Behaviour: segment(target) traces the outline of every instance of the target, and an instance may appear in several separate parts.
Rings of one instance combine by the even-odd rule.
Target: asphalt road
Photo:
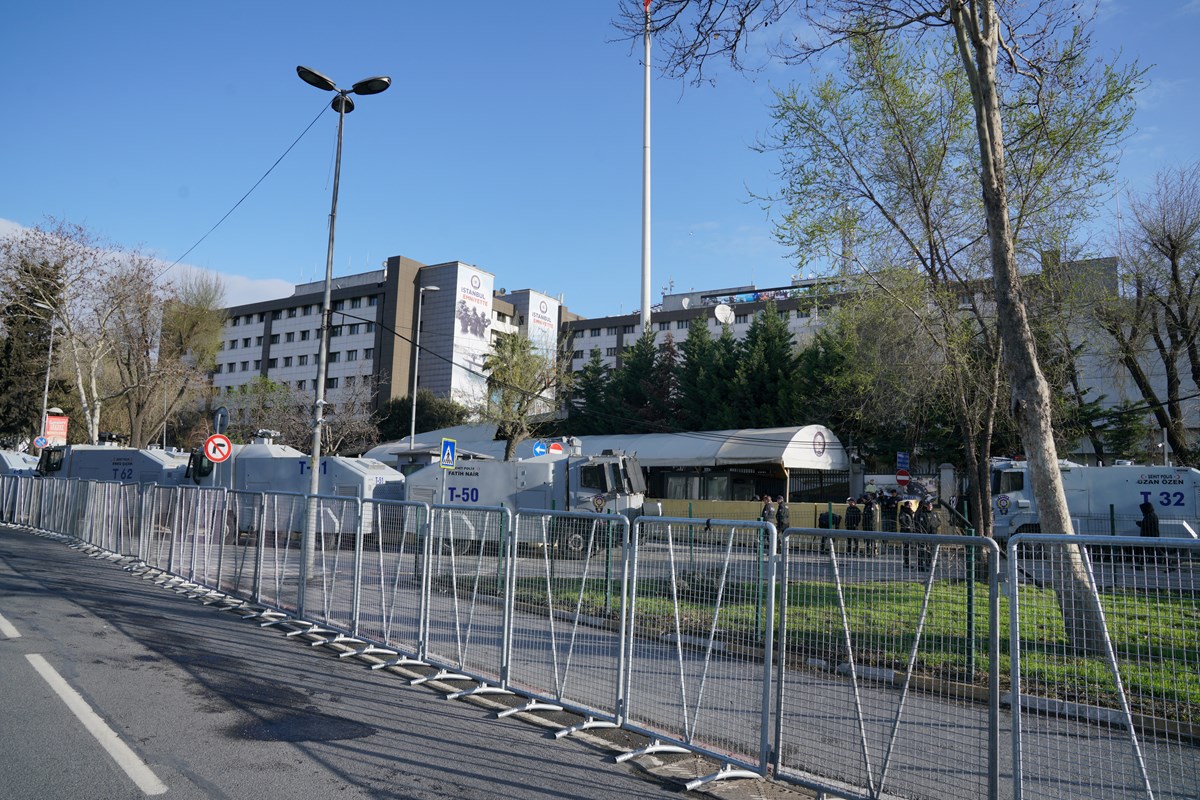
[[[513,719],[496,719],[482,708],[446,700],[425,688],[409,687],[399,677],[306,645],[141,580],[108,561],[90,558],[55,541],[0,527],[0,796],[6,798],[85,797],[96,800],[143,797],[288,799],[314,797],[433,798],[637,798],[678,795],[678,790],[629,766],[614,764],[609,754],[573,739],[555,740],[544,731]]]

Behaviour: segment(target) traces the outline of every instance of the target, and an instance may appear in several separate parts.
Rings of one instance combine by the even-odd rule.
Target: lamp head
[[[363,96],[381,93],[387,90],[391,86],[391,81],[390,77],[384,76],[375,76],[360,81],[354,84],[351,90],[353,93]]]
[[[336,85],[332,80],[318,72],[309,68],[302,66],[297,66],[296,70],[299,77],[307,83],[315,87],[324,91],[332,91],[336,90]]]

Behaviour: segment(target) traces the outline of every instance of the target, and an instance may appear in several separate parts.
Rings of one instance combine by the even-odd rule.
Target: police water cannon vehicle
[[[1136,522],[1142,518],[1141,504],[1151,503],[1159,519],[1161,537],[1196,538],[1200,528],[1200,470],[1183,467],[1140,465],[1125,463],[1109,466],[1088,466],[1062,460],[1059,467],[1075,532],[1081,534],[1135,536],[1140,532]],[[1037,501],[1033,493],[1027,461],[1005,459],[991,459],[991,482],[994,538],[1003,547],[1012,535],[1042,532]]]
[[[274,443],[275,431],[259,430],[249,445],[233,444],[231,456],[223,462],[214,463],[205,456],[202,447],[192,451],[186,472],[187,480],[198,486],[222,487],[231,491],[307,494],[311,487],[310,456],[290,446]],[[369,500],[404,500],[404,476],[376,459],[323,456],[319,465],[318,494]]]
[[[8,450],[0,450],[0,476],[28,476],[36,474],[39,458],[23,452]]]
[[[120,437],[113,434],[101,434],[101,445],[70,445],[49,447],[42,450],[36,469],[39,476],[126,483],[178,485],[184,478],[188,463],[188,454],[183,451],[124,447],[119,444]]]
[[[515,515],[521,511],[580,511],[621,514],[632,520],[639,515],[660,513],[656,503],[648,509],[644,497],[646,486],[641,466],[634,456],[615,451],[605,451],[602,455],[583,456],[576,454],[556,453],[512,461],[478,460],[459,462],[453,470],[434,464],[407,475],[407,499],[434,504],[488,507],[504,506]],[[581,527],[556,517],[551,544],[565,554],[578,556],[586,552],[588,539]],[[488,537],[496,538],[499,533],[480,531],[470,525],[454,526],[453,538],[486,545]]]

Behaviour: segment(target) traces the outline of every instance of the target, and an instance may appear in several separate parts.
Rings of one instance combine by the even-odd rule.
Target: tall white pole
[[[643,157],[642,228],[642,268],[640,325],[643,332],[650,327],[651,287],[651,185],[650,181],[651,167],[651,133],[650,129],[651,115],[650,99],[651,81],[650,63],[651,43],[651,22],[648,1],[645,6],[644,57]]]
[[[54,324],[52,319],[50,323],[50,331],[47,361],[47,366],[44,387],[42,402],[41,419],[41,436],[45,438],[47,425],[48,409],[48,390],[50,381],[53,357],[54,333]]]

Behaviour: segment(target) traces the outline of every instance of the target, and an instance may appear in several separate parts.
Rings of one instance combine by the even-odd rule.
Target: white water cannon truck
[[[432,464],[407,476],[407,499],[434,504],[489,507],[505,506],[514,516],[521,511],[560,511],[622,514],[631,520],[644,513],[659,514],[657,507],[646,508],[644,475],[636,457],[616,451],[606,451],[600,455],[549,454],[516,461],[473,460],[461,462],[453,469],[445,469],[439,464]],[[551,544],[566,555],[579,556],[586,551],[588,538],[581,527],[558,519]],[[497,534],[462,525],[454,527],[453,537],[482,545]]]
[[[1160,535],[1164,538],[1196,538],[1200,528],[1200,470],[1192,468],[1127,464],[1091,467],[1063,460],[1059,466],[1075,532],[1079,534],[1136,536],[1140,533],[1136,522],[1142,518],[1141,505],[1148,502],[1153,506],[1160,522]],[[1026,461],[993,459],[991,464],[993,525],[994,539],[1003,547],[1012,535],[1043,532]]]

